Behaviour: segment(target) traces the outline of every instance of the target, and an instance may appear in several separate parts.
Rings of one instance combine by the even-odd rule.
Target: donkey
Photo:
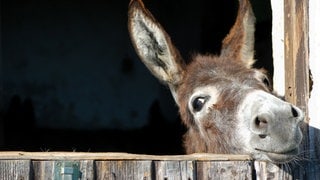
[[[236,20],[228,35],[223,40],[220,55],[194,55],[191,62],[187,64],[183,60],[179,52],[173,44],[168,34],[145,6],[141,0],[131,0],[128,13],[128,27],[131,40],[138,56],[155,77],[168,86],[179,109],[181,119],[187,130],[184,136],[184,146],[186,153],[249,154],[255,159],[279,163],[289,162],[295,158],[299,152],[299,145],[303,139],[300,125],[304,118],[302,110],[278,97],[274,93],[267,77],[263,70],[253,68],[254,58],[254,30],[255,18],[249,0],[239,0],[239,6]]]

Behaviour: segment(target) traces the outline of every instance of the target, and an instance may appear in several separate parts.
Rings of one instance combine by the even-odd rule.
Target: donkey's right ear
[[[171,41],[168,35],[162,27],[148,10],[144,6],[141,0],[131,0],[129,5],[128,24],[129,31],[131,39],[137,53],[142,61],[152,73],[155,76],[160,80],[168,84],[173,91],[180,82],[183,74],[185,65],[179,52],[174,46]]]

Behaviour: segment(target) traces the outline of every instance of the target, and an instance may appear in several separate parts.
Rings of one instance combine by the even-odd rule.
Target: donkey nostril
[[[266,128],[267,126],[267,120],[265,118],[257,117],[255,119],[255,124],[257,128],[262,129]]]
[[[298,117],[299,115],[299,114],[296,109],[292,106],[291,105],[291,110],[293,117]]]

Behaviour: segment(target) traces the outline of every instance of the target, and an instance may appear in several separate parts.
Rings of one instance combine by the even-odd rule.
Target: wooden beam
[[[305,161],[298,162],[300,164],[291,168],[292,179],[315,179],[320,176],[320,162],[319,156],[320,152],[319,145],[320,147],[319,141],[315,135],[315,134],[319,134],[319,128],[318,130],[309,126],[309,109],[308,104],[311,86],[310,85],[311,81],[309,69],[309,6],[309,0],[304,1],[298,0],[285,0],[284,8],[285,26],[285,68],[286,72],[285,79],[286,92],[285,96],[288,101],[300,107],[305,113],[305,122],[302,127],[304,139],[301,145],[301,152],[303,152],[300,158]],[[315,26],[319,22],[312,22]],[[314,6],[311,3],[310,6]],[[319,117],[318,113],[317,120]]]
[[[252,160],[249,155],[241,155],[219,154],[198,153],[187,155],[149,155],[141,154],[119,153],[111,153],[113,152],[105,153],[101,153],[79,152],[31,152],[9,151],[7,152],[0,152],[0,160],[21,160],[25,159],[30,160],[28,159],[35,160],[93,160],[189,160],[224,161],[241,161]]]
[[[285,28],[285,35],[284,33],[285,41],[285,83],[286,91],[285,96],[288,101],[300,107],[307,115],[308,111],[309,85],[309,62],[308,39],[308,1],[292,0],[285,0],[284,10],[285,18],[284,24]],[[308,121],[307,117],[305,121]]]

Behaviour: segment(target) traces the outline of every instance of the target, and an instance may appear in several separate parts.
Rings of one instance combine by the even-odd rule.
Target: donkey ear
[[[144,6],[141,0],[132,0],[129,5],[128,23],[129,33],[133,44],[137,53],[142,61],[152,73],[155,76],[160,80],[168,84],[171,89],[171,91],[179,84],[182,77],[184,68],[185,66],[178,50],[174,46],[171,41],[168,35],[162,27],[148,10]]]
[[[237,17],[235,23],[228,34],[223,41],[221,55],[224,56],[232,58],[230,59],[241,60],[249,69],[254,62],[254,41],[255,19],[249,0],[239,0],[239,7]]]

